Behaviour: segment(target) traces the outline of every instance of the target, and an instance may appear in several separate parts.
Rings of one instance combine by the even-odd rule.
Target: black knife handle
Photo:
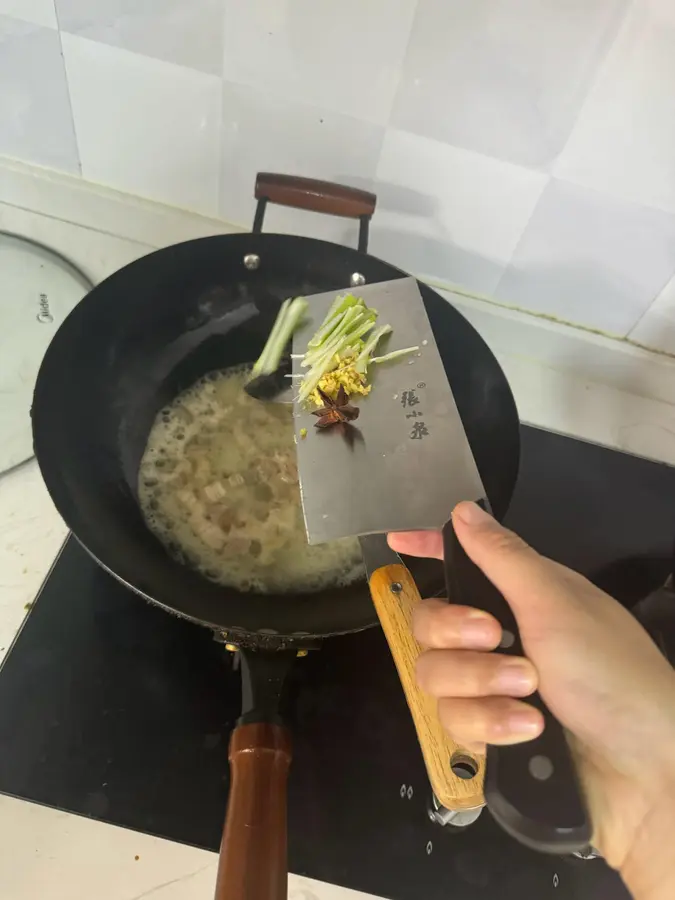
[[[587,847],[591,839],[591,829],[571,753],[561,725],[553,716],[537,692],[526,700],[544,715],[545,729],[539,737],[524,743],[507,746],[488,745],[486,757],[486,772],[484,789],[486,804],[497,822],[512,836],[532,849],[561,854],[576,852]],[[523,650],[515,617],[504,597],[467,555],[456,536],[453,525],[450,520],[443,529],[446,586],[450,602],[480,609],[491,614],[501,624],[503,636],[498,652],[522,657]]]

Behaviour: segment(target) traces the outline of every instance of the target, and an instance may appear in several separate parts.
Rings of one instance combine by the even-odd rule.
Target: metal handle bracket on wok
[[[376,206],[376,195],[370,192],[347,186],[319,180],[274,173],[258,173],[255,186],[255,197],[258,201],[252,229],[253,234],[261,233],[267,203],[271,202],[280,205],[341,217],[356,219],[360,222],[358,243],[357,247],[359,252],[366,253],[368,245],[369,225]]]

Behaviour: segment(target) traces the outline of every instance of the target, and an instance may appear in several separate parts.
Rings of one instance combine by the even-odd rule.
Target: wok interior
[[[153,420],[162,406],[208,371],[251,362],[259,355],[283,298],[345,288],[353,271],[358,271],[371,283],[402,276],[398,270],[373,258],[327,243],[285,236],[245,234],[202,239],[167,248],[136,261],[102,283],[81,302],[55,336],[40,370],[33,406],[35,449],[45,480],[59,511],[84,546],[107,568],[135,590],[172,611],[231,632],[325,635],[357,630],[377,621],[365,583],[315,594],[277,595],[245,594],[214,584],[173,560],[145,524],[137,502],[137,472]],[[515,481],[518,453],[517,419],[510,392],[499,366],[471,326],[436,293],[422,289],[430,319],[485,486],[496,514],[505,510]],[[431,561],[409,561],[423,595],[436,593],[442,586],[441,566]],[[261,262],[257,271],[247,271],[242,258],[249,253],[259,254]]]

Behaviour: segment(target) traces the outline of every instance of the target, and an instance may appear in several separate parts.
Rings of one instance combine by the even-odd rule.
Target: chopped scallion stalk
[[[330,392],[329,397],[337,390],[336,385],[351,392],[366,394],[371,390],[366,380],[370,364],[387,362],[417,351],[419,347],[411,347],[386,353],[378,357],[373,356],[381,339],[393,331],[390,325],[375,327],[379,315],[376,310],[368,307],[362,298],[349,294],[335,298],[321,324],[309,342],[305,354],[291,354],[305,372],[287,376],[298,388],[298,399],[306,402],[314,394],[317,387]],[[274,373],[278,367],[287,344],[303,317],[308,305],[304,298],[284,301],[262,354],[253,368],[252,377]]]
[[[301,297],[292,300],[289,298],[283,302],[265,346],[261,355],[252,368],[252,377],[272,374],[279,367],[286,345],[299,325],[308,307],[308,301]]]
[[[327,323],[323,325],[308,344],[308,348],[312,349],[320,347],[323,342],[328,339],[344,318],[347,312],[341,312],[331,318]]]
[[[385,325],[376,329],[367,340],[355,363],[356,371],[363,376],[367,373],[368,365],[371,360],[371,356],[381,338],[392,331],[391,326]]]
[[[362,299],[358,298],[351,294],[344,296],[338,295],[331,305],[326,316],[323,321],[321,327],[322,328],[333,318],[340,313],[344,312],[349,308],[358,305],[364,307],[365,305]],[[312,346],[311,340],[308,346]]]
[[[419,346],[412,347],[396,350],[379,357],[375,357],[371,358],[370,362],[375,363],[381,363],[388,362],[408,354],[419,351]]]

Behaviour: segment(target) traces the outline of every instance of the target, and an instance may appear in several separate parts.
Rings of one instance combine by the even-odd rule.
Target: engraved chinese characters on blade
[[[429,435],[429,431],[424,422],[415,422],[410,433],[410,439],[415,440],[420,440]]]
[[[422,402],[419,391],[423,391],[426,386],[425,382],[420,382],[415,389],[404,390],[401,395],[401,404],[406,411],[406,419],[413,419],[409,433],[409,439],[414,440],[421,440],[430,434],[429,428],[423,419],[424,411],[418,408]]]

